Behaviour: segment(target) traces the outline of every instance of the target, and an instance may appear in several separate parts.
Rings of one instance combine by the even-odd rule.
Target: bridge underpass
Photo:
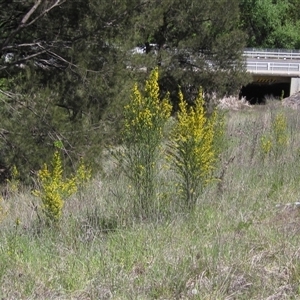
[[[249,50],[249,49],[244,52],[244,56],[246,59],[246,67],[248,72],[252,74],[253,82],[241,89],[240,96],[246,97],[246,98],[251,104],[264,103],[265,99],[271,97],[277,98],[279,99],[287,97],[300,91],[300,50],[284,50],[280,49],[276,50],[255,50],[257,49]]]
[[[251,83],[241,89],[240,96],[245,98],[252,104],[261,104],[265,103],[266,99],[272,97],[277,99],[281,99],[289,96],[291,91],[290,92],[291,86],[291,78],[287,77],[282,77],[253,75],[253,79]]]

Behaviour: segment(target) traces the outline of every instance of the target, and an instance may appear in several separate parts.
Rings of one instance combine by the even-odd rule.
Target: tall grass
[[[65,201],[59,228],[53,229],[38,222],[36,213],[37,199],[24,189],[10,194],[0,202],[3,212],[0,225],[0,298],[7,299],[294,299],[300,298],[300,274],[299,229],[300,213],[298,209],[300,172],[299,156],[300,152],[299,114],[295,111],[266,105],[248,110],[227,112],[225,122],[227,146],[220,157],[222,165],[215,173],[219,180],[204,189],[197,199],[194,209],[189,211],[182,210],[174,181],[174,171],[164,168],[164,159],[159,160],[158,182],[155,192],[159,213],[156,218],[137,222],[132,216],[132,200],[128,188],[128,181],[110,155],[106,154],[104,169],[105,173],[92,179],[82,191],[73,195]],[[264,135],[272,138],[275,116],[285,116],[287,141],[280,155],[262,156],[261,139]]]

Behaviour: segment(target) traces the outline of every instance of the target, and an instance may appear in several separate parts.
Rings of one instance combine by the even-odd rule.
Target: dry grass
[[[219,179],[202,194],[194,211],[188,212],[182,207],[173,183],[173,174],[162,167],[157,190],[157,201],[153,219],[140,221],[134,219],[131,210],[131,193],[127,183],[106,155],[105,174],[93,179],[88,187],[66,202],[63,219],[59,227],[50,229],[39,222],[35,208],[38,202],[28,191],[12,194],[4,200],[3,205],[7,211],[7,215],[1,224],[0,241],[0,298],[5,299],[230,299],[300,299],[300,255],[299,246],[300,242],[299,227],[300,210],[294,203],[299,200],[300,165],[299,161],[300,137],[298,131],[300,120],[295,111],[269,105],[240,111],[228,111],[227,116],[227,145],[221,160],[223,164],[216,174]],[[286,150],[280,157],[261,157],[259,143],[261,134],[268,131],[273,117],[281,109],[288,118],[289,140]],[[18,217],[22,223],[17,227],[15,222]]]
[[[227,96],[229,97],[224,97],[221,99],[220,99],[218,104],[217,107],[221,109],[236,110],[247,109],[251,109],[252,107],[249,103],[245,98],[239,99],[237,97],[233,96]]]

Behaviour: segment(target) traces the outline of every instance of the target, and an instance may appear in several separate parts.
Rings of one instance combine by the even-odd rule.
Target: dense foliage
[[[116,143],[121,140],[119,135],[122,118],[122,108],[129,99],[133,82],[142,82],[156,66],[160,66],[160,99],[169,92],[174,111],[178,109],[179,86],[188,103],[194,102],[200,85],[206,93],[234,94],[249,80],[243,67],[242,52],[245,46],[266,47],[299,47],[300,41],[297,31],[299,27],[299,3],[295,0],[276,1],[242,0],[216,0],[212,1],[182,0],[125,0],[108,1],[104,0],[52,0],[8,1],[0,0],[0,114],[0,177],[2,181],[9,176],[14,165],[18,167],[22,179],[27,180],[41,167],[42,162],[50,160],[55,150],[55,143],[59,142],[64,153],[63,161],[67,169],[74,169],[79,158],[85,156],[97,166],[101,147],[108,143]],[[143,55],[135,53],[143,51],[137,45],[145,47]]]
[[[130,7],[124,6],[122,1],[117,5],[103,1],[77,1],[49,1],[1,1],[0,8],[6,13],[1,15],[0,64],[1,90],[1,116],[0,161],[2,172],[2,178],[6,177],[12,165],[17,165],[24,180],[41,167],[42,161],[49,161],[55,149],[54,143],[61,142],[64,153],[64,162],[72,168],[79,157],[87,156],[91,159],[95,158],[105,134],[104,118],[109,117],[108,106],[120,96],[126,79],[122,74],[125,69],[122,62],[123,54],[118,50],[116,29],[120,35]],[[113,123],[118,116],[114,115],[108,120]]]
[[[300,21],[300,2],[297,0],[240,0],[241,22],[241,28],[248,34],[247,43],[247,47],[272,48],[290,48],[288,49],[300,48],[300,37],[299,33]]]

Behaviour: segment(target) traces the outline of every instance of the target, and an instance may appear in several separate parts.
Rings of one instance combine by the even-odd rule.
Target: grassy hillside
[[[264,106],[226,112],[226,147],[222,150],[220,167],[215,174],[216,180],[206,188],[198,199],[194,209],[188,211],[179,199],[172,172],[162,160],[156,191],[155,210],[150,219],[136,219],[132,213],[132,193],[128,182],[119,169],[109,150],[103,154],[104,172],[66,201],[60,223],[50,227],[44,224],[38,209],[39,200],[24,189],[10,190],[1,202],[2,210],[0,238],[0,299],[270,299],[300,299],[300,268],[299,235],[300,209],[296,203],[299,199],[300,165],[300,121],[298,112],[271,103]]]

